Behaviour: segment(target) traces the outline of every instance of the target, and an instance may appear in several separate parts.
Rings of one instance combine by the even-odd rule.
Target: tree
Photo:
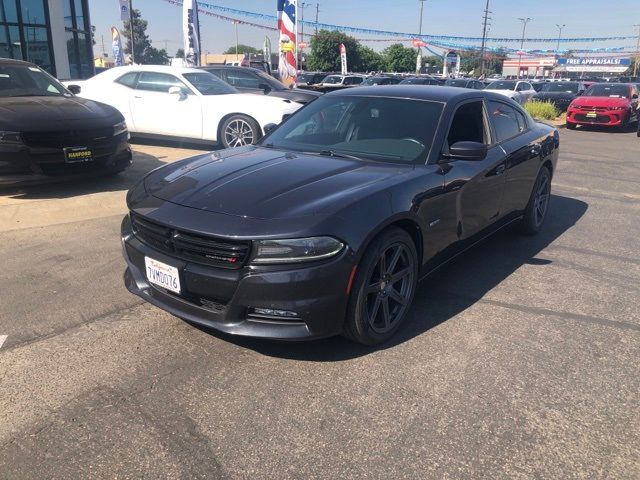
[[[307,60],[308,69],[327,72],[341,70],[340,52],[339,47],[341,43],[345,45],[347,56],[348,67],[352,70],[357,69],[361,64],[359,44],[356,39],[341,32],[335,31],[321,30],[312,38],[310,43],[311,53]]]
[[[175,58],[179,58],[184,59],[185,57],[185,53],[183,48],[179,48],[176,53],[175,56]]]
[[[152,45],[148,35],[146,33],[148,22],[142,19],[139,9],[132,10],[133,21],[134,43],[135,44],[134,51],[136,64],[164,64],[168,63],[168,55],[165,49],[155,49]],[[123,32],[122,33],[126,40],[124,50],[126,54],[131,54],[131,23],[128,20],[124,22]]]
[[[415,49],[408,47],[404,47],[401,43],[391,45],[385,49],[384,49],[382,53],[385,59],[386,70],[390,72],[415,72],[417,60],[417,52]]]
[[[261,50],[254,48],[254,47],[242,44],[238,44],[238,51],[237,49],[238,54],[257,54],[261,52]],[[235,54],[236,52],[236,46],[234,45],[230,46],[227,50],[222,53],[226,54]]]
[[[360,63],[354,66],[354,70],[362,72],[380,71],[385,69],[385,59],[381,54],[368,47],[359,44],[357,47]]]

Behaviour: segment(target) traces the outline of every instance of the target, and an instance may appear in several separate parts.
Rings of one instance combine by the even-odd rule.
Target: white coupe
[[[536,93],[532,85],[528,81],[508,80],[500,80],[490,83],[484,90],[504,95],[514,100],[522,105],[531,99]]]
[[[214,75],[199,69],[143,65],[113,68],[84,81],[68,81],[63,83],[76,95],[114,106],[123,114],[132,136],[147,137],[161,137],[219,143],[226,148],[254,143],[263,135],[266,124],[280,124],[284,116],[295,112],[302,105],[285,99],[241,93]]]

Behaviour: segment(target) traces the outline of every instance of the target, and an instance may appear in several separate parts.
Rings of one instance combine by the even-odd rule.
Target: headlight
[[[0,144],[23,144],[20,132],[0,131]]]
[[[275,240],[263,240],[254,242],[253,257],[252,262],[255,264],[271,264],[296,263],[314,261],[328,258],[336,255],[343,249],[344,244],[335,238],[329,237],[310,237],[310,238]]]
[[[630,107],[620,106],[613,106],[615,107],[611,107],[610,110],[615,111],[626,110]]]
[[[127,132],[127,128],[126,121],[123,121],[118,123],[113,126],[113,136],[116,136]]]

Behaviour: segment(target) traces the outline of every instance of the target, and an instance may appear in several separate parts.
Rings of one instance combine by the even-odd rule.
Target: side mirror
[[[577,96],[582,96],[584,94],[584,90],[580,90],[577,92]]]
[[[263,129],[265,134],[269,133],[277,127],[277,124],[273,123],[269,123],[265,125]]]
[[[269,93],[272,89],[271,88],[268,84],[264,83],[260,83],[257,87],[263,90],[265,95]]]
[[[187,96],[180,87],[176,86],[171,86],[168,91],[169,94],[174,95],[178,95],[180,99],[183,99],[187,97]]]
[[[632,95],[632,99],[638,99],[638,95],[637,93]]]
[[[76,95],[80,94],[81,90],[81,87],[78,85],[69,85],[67,88],[69,91],[75,95]]]
[[[284,114],[282,118],[282,120],[283,122],[289,118],[292,114],[290,113],[286,114]]]
[[[488,151],[488,146],[482,143],[466,141],[459,141],[449,147],[449,154],[445,155],[445,158],[450,158],[464,160],[482,160],[486,158]]]

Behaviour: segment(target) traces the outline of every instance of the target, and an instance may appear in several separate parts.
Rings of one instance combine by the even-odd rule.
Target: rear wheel
[[[260,135],[260,128],[256,121],[246,115],[236,114],[224,120],[220,128],[220,141],[225,148],[233,148],[256,143]]]
[[[518,225],[518,230],[522,233],[528,235],[533,235],[539,232],[545,219],[549,204],[551,189],[551,173],[547,167],[543,167],[540,171],[536,181],[528,203],[524,213],[524,217]]]
[[[414,242],[407,232],[398,228],[392,228],[382,233],[369,247],[358,267],[349,304],[343,335],[356,342],[367,345],[373,345],[381,343],[393,336],[405,319],[413,299],[417,282],[418,268],[418,258]]]

